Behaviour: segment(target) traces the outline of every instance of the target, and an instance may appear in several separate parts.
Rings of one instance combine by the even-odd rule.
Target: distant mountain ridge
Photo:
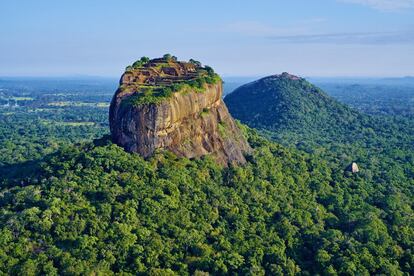
[[[384,85],[414,85],[414,76],[406,76],[404,77],[371,77],[373,78],[367,77],[308,77],[307,79],[313,83],[319,84],[320,83],[324,83],[347,84],[361,84]]]

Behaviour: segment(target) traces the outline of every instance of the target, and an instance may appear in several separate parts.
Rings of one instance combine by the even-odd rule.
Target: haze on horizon
[[[75,75],[119,76],[126,66],[142,56],[157,57],[169,52],[182,60],[194,58],[214,67],[216,71],[224,76],[255,76],[279,73],[284,71],[303,76],[360,76],[377,77],[414,75],[414,0],[308,0],[276,1],[272,0],[252,1],[165,1],[159,0],[142,3],[130,0],[120,2],[91,0],[55,1],[50,0],[38,1],[23,0],[19,1],[1,1],[0,6],[0,76],[52,76]]]

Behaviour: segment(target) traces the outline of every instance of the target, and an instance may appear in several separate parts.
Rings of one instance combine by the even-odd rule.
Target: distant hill
[[[329,96],[324,92],[304,79],[287,73],[269,76],[247,84],[238,88],[232,93],[225,97],[225,102],[233,116],[249,126],[263,130],[271,131],[273,136],[279,136],[279,139],[285,133],[295,133],[296,139],[289,141],[295,143],[308,139],[323,141],[333,140],[346,142],[355,131],[363,125],[370,118],[338,102]]]
[[[410,85],[410,86],[414,85],[414,77],[412,76],[405,76],[407,77],[397,78],[385,78],[381,80],[385,83],[396,85],[396,84],[401,85]]]
[[[315,83],[321,88],[337,100],[358,110],[366,114],[386,116],[400,116],[405,118],[414,116],[414,85],[407,85],[397,81],[395,85],[391,84],[380,84],[340,83],[325,82]]]
[[[370,85],[368,84],[375,85],[393,85],[414,86],[414,76],[406,76],[404,77],[385,77],[383,78],[375,77],[370,78],[366,77],[310,77],[306,79],[310,81],[315,84],[323,83],[346,84],[357,84]]]

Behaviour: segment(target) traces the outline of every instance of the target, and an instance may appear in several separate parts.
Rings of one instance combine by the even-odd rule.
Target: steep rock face
[[[112,138],[115,143],[123,147],[128,151],[138,153],[145,157],[152,155],[156,149],[165,149],[173,152],[179,156],[191,158],[212,154],[218,162],[224,165],[241,163],[245,162],[244,154],[251,150],[229,113],[222,99],[222,85],[221,80],[211,83],[204,83],[199,87],[194,88],[186,85],[166,97],[156,98],[153,102],[143,101],[137,104],[131,101],[139,93],[143,93],[143,84],[150,82],[153,87],[162,84],[164,88],[180,81],[192,79],[198,70],[192,64],[173,61],[168,62],[162,61],[165,67],[160,68],[159,64],[150,62],[146,66],[125,73],[121,78],[120,87],[114,96],[110,109],[110,125]],[[146,77],[142,78],[144,72],[152,71],[150,74],[145,73]],[[186,72],[186,68],[190,69],[191,73]]]

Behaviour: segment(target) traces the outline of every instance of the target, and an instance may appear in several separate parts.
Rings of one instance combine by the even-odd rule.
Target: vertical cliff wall
[[[149,61],[140,67],[128,71],[121,77],[120,86],[113,98],[110,108],[110,127],[113,141],[130,152],[135,152],[147,157],[153,154],[155,150],[162,149],[168,150],[179,156],[190,158],[199,157],[210,154],[220,163],[224,165],[245,163],[244,154],[249,152],[250,148],[229,113],[222,99],[222,82],[209,68],[205,69],[199,63],[187,63],[164,59],[157,59]]]

